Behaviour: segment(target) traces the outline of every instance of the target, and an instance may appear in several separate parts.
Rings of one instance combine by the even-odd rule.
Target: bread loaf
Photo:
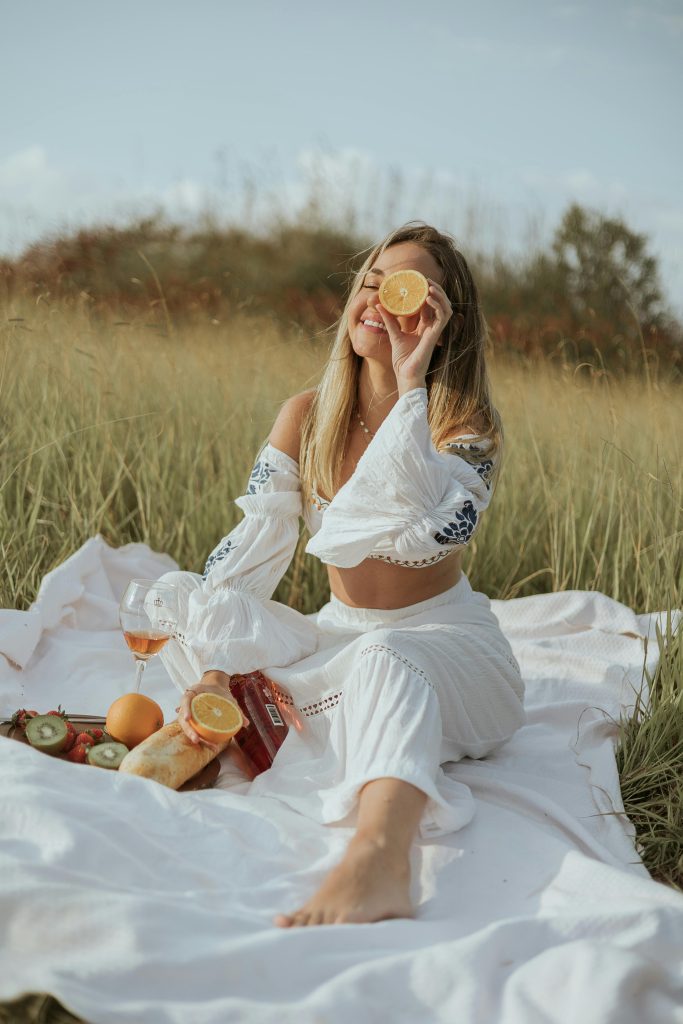
[[[175,720],[158,730],[131,750],[122,760],[118,770],[151,779],[176,790],[198,772],[229,745],[230,739],[218,745],[220,750],[215,751],[202,743],[196,745],[192,743],[183,731],[179,722]]]

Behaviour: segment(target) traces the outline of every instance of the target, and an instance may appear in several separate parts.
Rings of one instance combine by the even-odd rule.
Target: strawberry
[[[19,727],[23,726],[25,719],[27,714],[26,709],[19,709],[15,711],[11,717],[11,722],[14,727]]]
[[[67,752],[71,750],[74,746],[76,741],[76,734],[75,729],[71,729],[73,730],[68,731],[67,738],[65,745],[63,748],[63,752]]]
[[[90,745],[83,743],[77,743],[68,751],[67,758],[74,763],[85,763],[88,750]]]
[[[60,703],[58,706],[58,710],[52,710],[46,713],[49,715],[61,717],[65,719],[67,718],[66,712],[62,710]]]
[[[37,716],[38,712],[21,708],[14,713],[11,718],[12,725],[16,728],[25,729],[27,719]]]
[[[94,728],[89,731],[96,742],[98,742],[103,739],[104,734],[102,729],[98,728]]]
[[[77,734],[75,742],[78,745],[82,744],[91,746],[94,744],[94,740],[89,732],[82,732]]]

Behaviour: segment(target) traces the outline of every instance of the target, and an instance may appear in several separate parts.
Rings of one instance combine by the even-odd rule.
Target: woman
[[[415,221],[393,232],[374,248],[355,278],[320,385],[286,401],[254,465],[246,494],[235,500],[246,516],[210,555],[204,573],[170,573],[163,577],[180,585],[182,612],[179,636],[161,655],[177,684],[188,688],[179,710],[179,722],[192,742],[202,742],[189,725],[189,704],[194,693],[225,689],[231,674],[261,668],[299,712],[306,728],[289,732],[271,768],[248,784],[248,794],[273,796],[320,822],[356,826],[344,857],[304,907],[273,919],[278,926],[370,921],[415,915],[409,896],[411,847],[418,827],[423,837],[442,835],[467,825],[475,810],[470,789],[445,775],[440,765],[466,757],[481,758],[506,742],[524,722],[524,686],[516,660],[485,595],[472,590],[460,562],[490,500],[500,471],[502,424],[490,398],[485,356],[486,327],[474,281],[451,237]],[[305,548],[328,566],[331,600],[318,612],[307,616],[272,600],[273,591],[288,568],[298,540],[301,514],[312,536]],[[406,267],[420,271],[429,281],[429,296],[421,311],[411,317],[392,316],[377,299],[382,277]]]

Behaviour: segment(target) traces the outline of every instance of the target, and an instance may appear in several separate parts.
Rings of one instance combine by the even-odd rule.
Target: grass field
[[[281,402],[291,394],[316,383],[328,350],[327,338],[282,328],[274,318],[237,315],[229,322],[174,326],[161,315],[161,323],[92,325],[85,305],[78,311],[40,303],[5,311],[0,321],[0,540],[3,562],[1,606],[27,608],[35,597],[42,577],[97,532],[115,547],[136,540],[172,555],[182,568],[201,572],[207,554],[242,516],[231,500],[243,492],[256,450],[266,438]],[[474,588],[501,599],[566,589],[599,590],[642,613],[682,607],[683,422],[680,389],[647,372],[639,379],[616,381],[609,374],[503,358],[492,351],[491,366],[495,400],[506,428],[505,464],[496,496],[463,563]],[[660,640],[662,656],[649,703],[621,727],[618,761],[626,810],[637,829],[644,862],[656,878],[683,890],[683,645],[668,630]],[[274,597],[307,613],[318,608],[328,597],[325,567],[302,551],[307,538],[303,525],[299,548]]]

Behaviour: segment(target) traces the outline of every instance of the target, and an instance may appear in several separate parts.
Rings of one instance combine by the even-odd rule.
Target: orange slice
[[[233,698],[211,693],[202,693],[193,697],[190,708],[190,724],[200,736],[210,742],[219,743],[231,739],[243,726],[244,722],[241,710],[237,702]]]
[[[382,283],[379,290],[379,301],[391,314],[408,316],[418,312],[428,297],[429,289],[429,282],[420,272],[409,269],[393,272]]]

